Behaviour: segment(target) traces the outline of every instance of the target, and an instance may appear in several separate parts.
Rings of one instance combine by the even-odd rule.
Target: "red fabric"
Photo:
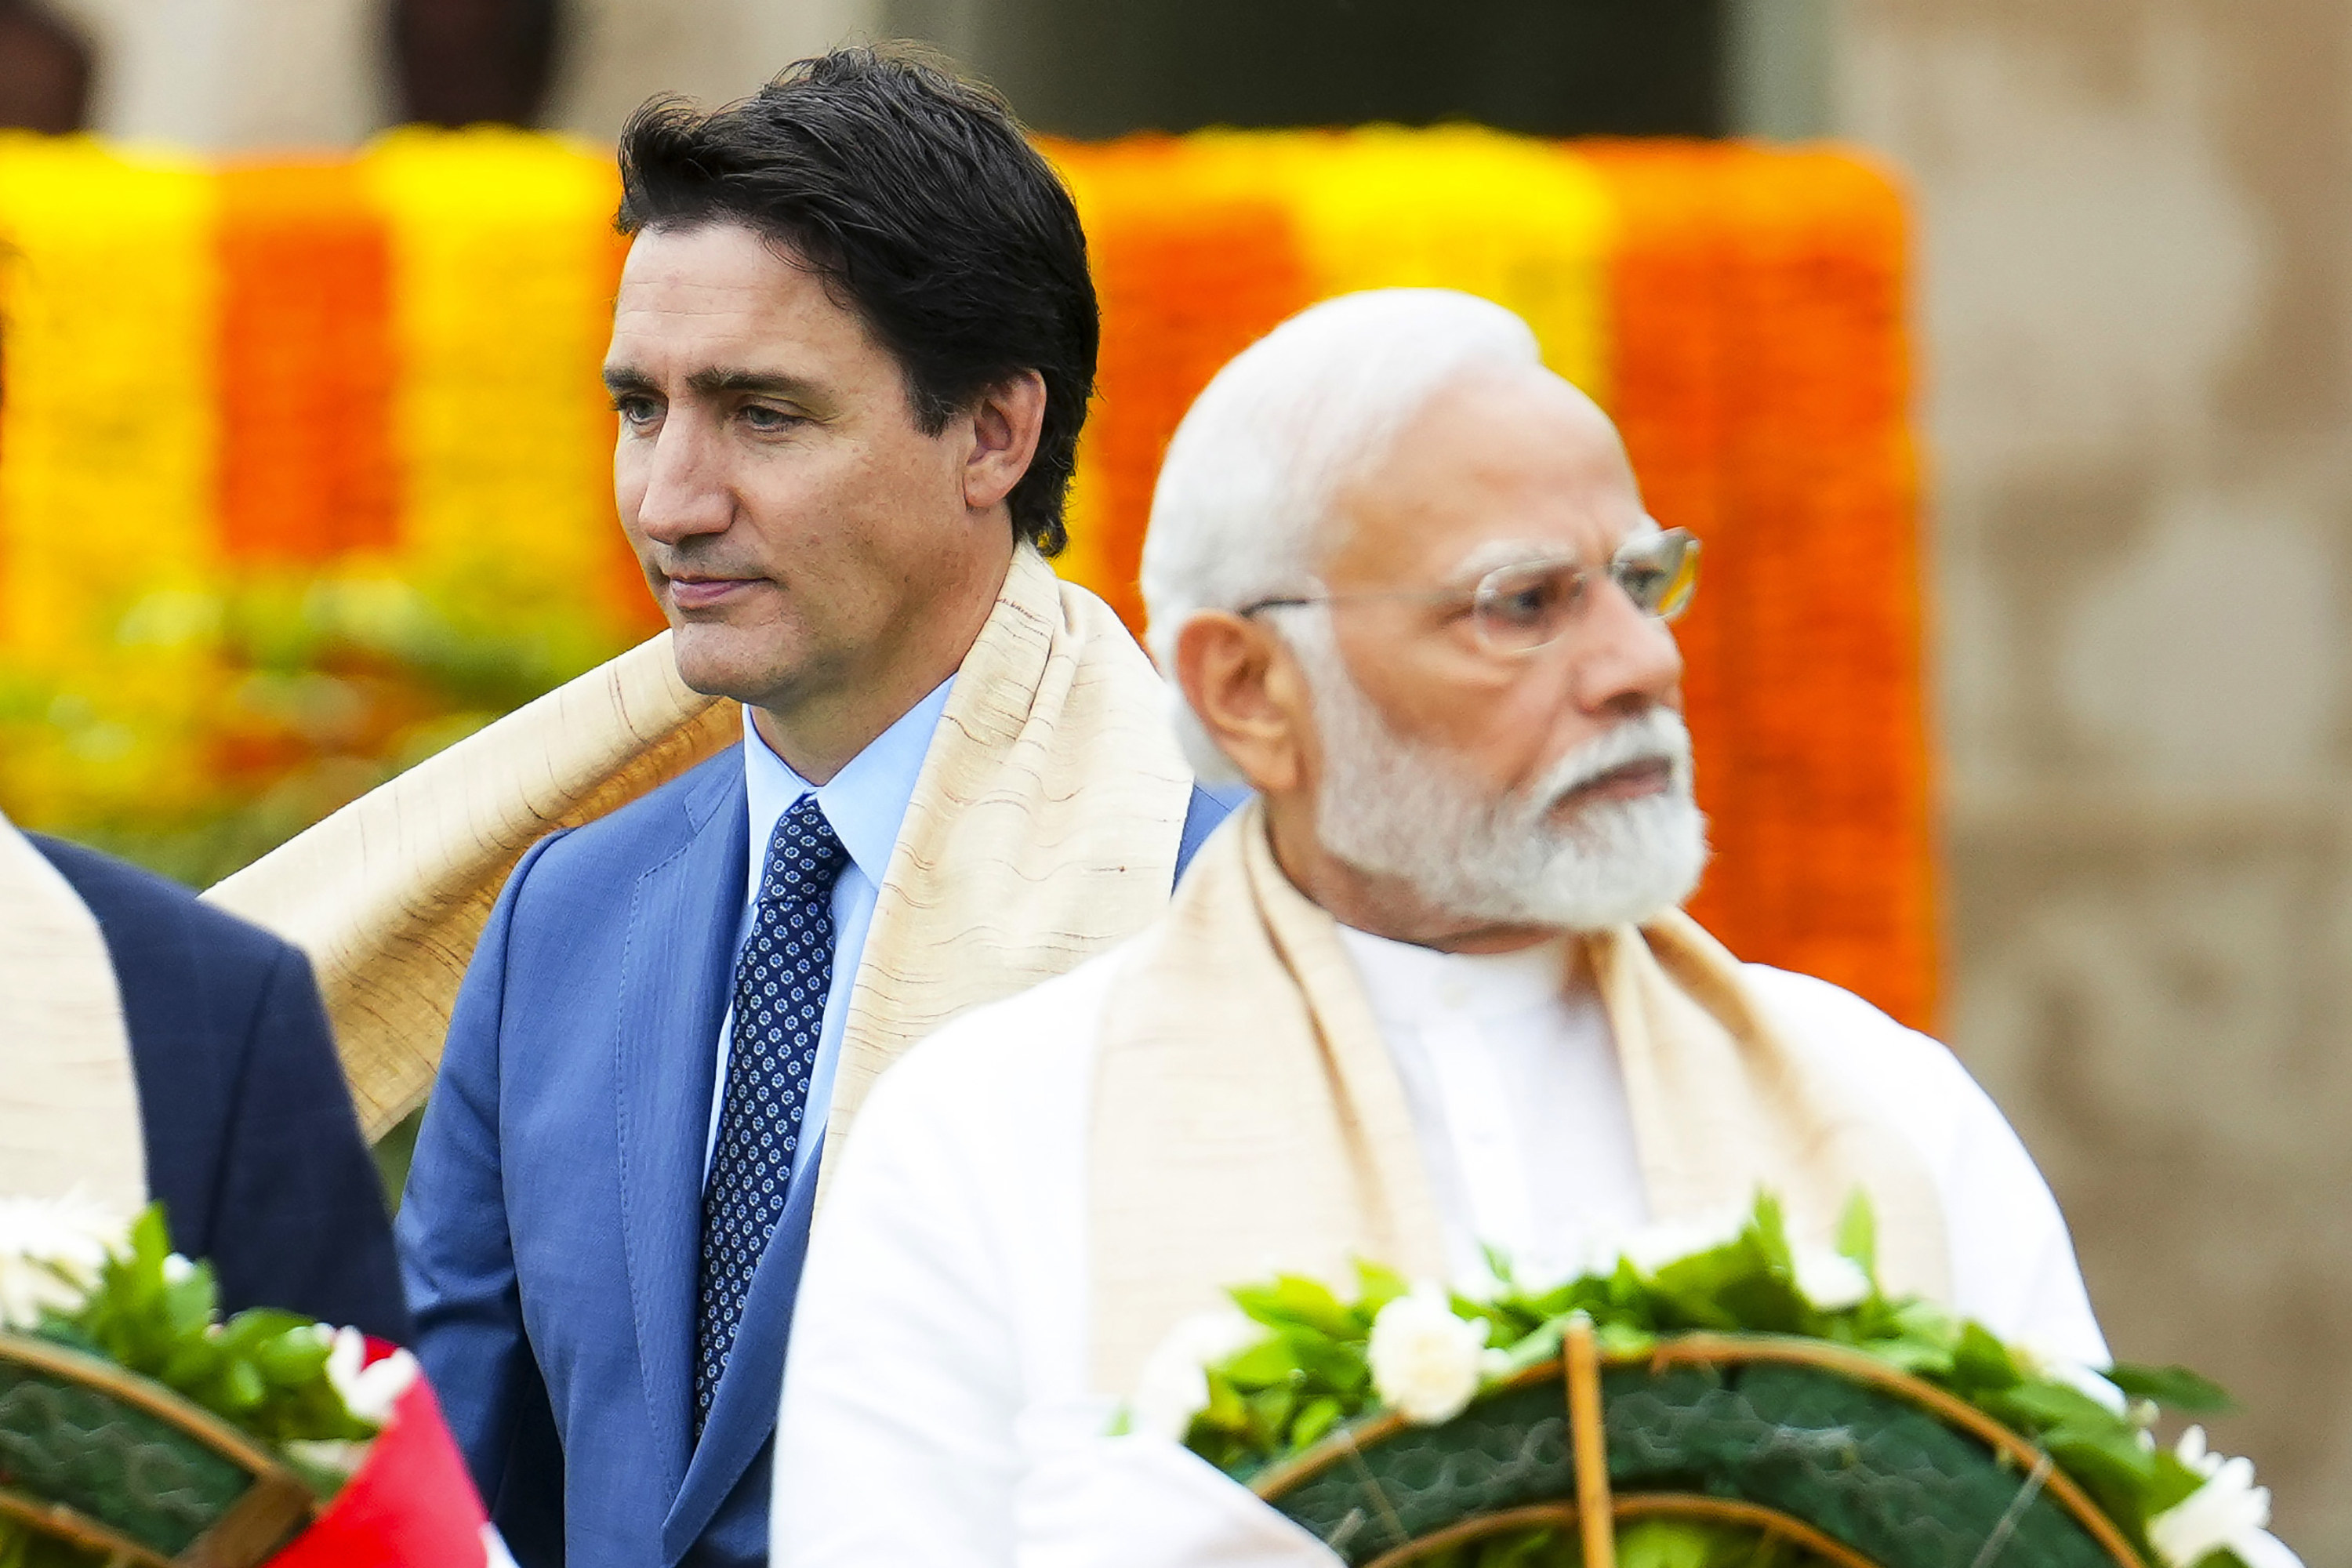
[[[487,1562],[482,1532],[487,1517],[428,1384],[421,1375],[395,1405],[392,1422],[376,1440],[365,1464],[313,1527],[271,1562],[271,1568],[479,1568]],[[372,1360],[383,1353],[372,1343]]]

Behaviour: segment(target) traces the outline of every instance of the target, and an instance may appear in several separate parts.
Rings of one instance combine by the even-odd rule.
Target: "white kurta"
[[[1139,1542],[1159,1542],[1153,1563],[1331,1563],[1338,1560],[1237,1487],[1161,1438],[1101,1436],[1128,1392],[1090,1386],[1086,1159],[1091,1064],[1102,1005],[1132,942],[1025,994],[968,1014],[908,1056],[875,1089],[814,1235],[793,1331],[778,1446],[773,1531],[778,1568],[963,1567],[1133,1562]],[[1455,1266],[1466,1268],[1490,1241],[1540,1267],[1568,1263],[1644,1217],[1629,1110],[1598,1001],[1559,994],[1547,959],[1451,957],[1349,932],[1347,938],[1402,1081]],[[1956,1309],[2006,1337],[2097,1365],[2106,1359],[2062,1217],[2045,1184],[1998,1110],[1947,1050],[1833,985],[1752,965],[1747,977],[1784,1029],[1817,1047],[1914,1142],[1943,1200]]]

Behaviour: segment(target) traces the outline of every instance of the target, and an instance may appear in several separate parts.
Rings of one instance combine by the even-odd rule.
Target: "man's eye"
[[[1490,612],[1516,624],[1534,624],[1541,621],[1554,609],[1558,595],[1549,585],[1530,584],[1495,595],[1489,600]]]
[[[1482,597],[1481,609],[1491,619],[1516,626],[1534,626],[1545,624],[1572,606],[1581,578],[1572,571],[1545,571],[1513,576],[1491,584]]]
[[[659,411],[653,399],[637,395],[625,395],[614,399],[614,406],[621,420],[631,425],[644,425],[657,418]]]
[[[740,411],[744,422],[754,430],[770,432],[785,430],[801,422],[800,416],[781,409],[757,405],[747,405]]]

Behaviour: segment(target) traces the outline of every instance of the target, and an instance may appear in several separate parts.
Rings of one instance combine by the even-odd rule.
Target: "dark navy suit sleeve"
[[[150,1193],[163,1205],[173,1247],[214,1266],[226,1310],[267,1305],[404,1342],[410,1337],[382,1193],[348,1096],[327,1019],[306,961],[290,944],[201,901],[181,886],[79,846],[31,836],[99,921],[115,973],[138,1085]]]
[[[414,1338],[397,1270],[379,1173],[367,1152],[334,1047],[332,1031],[306,960],[289,946],[271,969],[256,1006],[226,1137],[209,1252],[226,1303],[278,1305],[402,1344]]]
[[[520,1563],[562,1562],[562,1465],[542,1376],[526,1335],[506,1206],[500,1135],[500,1044],[510,930],[520,890],[553,836],[530,850],[513,872],[481,935],[454,1009],[439,1074],[422,1124],[396,1226],[404,1277],[416,1324],[416,1350],[477,1485]]]
[[[1195,782],[1181,837],[1175,873],[1179,880],[1207,837],[1251,795],[1246,786],[1211,786]]]

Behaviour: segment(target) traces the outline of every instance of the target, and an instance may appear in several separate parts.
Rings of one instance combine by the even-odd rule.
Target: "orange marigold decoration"
[[[1071,546],[1058,569],[1096,588],[1133,627],[1145,624],[1137,575],[1151,497],[1168,442],[1186,409],[1220,368],[1245,346],[1315,299],[1288,213],[1274,199],[1200,190],[1181,141],[1146,137],[1099,147],[1052,142],[1046,149],[1070,182],[1080,205],[1104,322],[1096,400],[1088,416],[1070,513]]]
[[[232,166],[220,174],[220,538],[233,558],[320,563],[357,550],[390,550],[397,540],[390,416],[394,377],[390,325],[390,249],[386,226],[354,163],[338,162],[276,166]]]
[[[1750,900],[1748,952],[1847,985],[1915,1025],[1928,1021],[1935,987],[1933,854],[1925,713],[1916,460],[1908,425],[1909,366],[1905,324],[1906,228],[1900,195],[1882,173],[1843,153],[1747,153],[1727,194],[1741,243],[1729,299],[1732,493],[1747,555],[1738,670],[1743,805],[1738,847]]]
[[[1615,268],[1616,412],[1654,512],[1704,536],[1706,588],[1678,632],[1687,659],[1686,696],[1717,855],[1693,911],[1743,957],[1818,974],[1855,990],[1916,1026],[1931,1021],[1935,989],[1933,853],[1920,663],[1922,633],[1903,293],[1905,229],[1899,196],[1882,174],[1843,154],[1675,143],[1606,143],[1586,150],[1615,194],[1623,227]]]
[[[1653,514],[1667,525],[1691,528],[1704,540],[1703,590],[1675,631],[1685,658],[1685,698],[1696,755],[1700,803],[1709,815],[1716,856],[1691,911],[1735,950],[1753,956],[1755,938],[1770,936],[1754,918],[1748,858],[1738,847],[1745,829],[1737,680],[1727,667],[1744,635],[1741,592],[1746,542],[1728,493],[1729,353],[1727,338],[1727,277],[1737,241],[1724,199],[1730,166],[1720,148],[1684,142],[1626,142],[1587,145],[1580,150],[1612,194],[1620,225],[1610,276],[1613,320],[1612,408]]]

